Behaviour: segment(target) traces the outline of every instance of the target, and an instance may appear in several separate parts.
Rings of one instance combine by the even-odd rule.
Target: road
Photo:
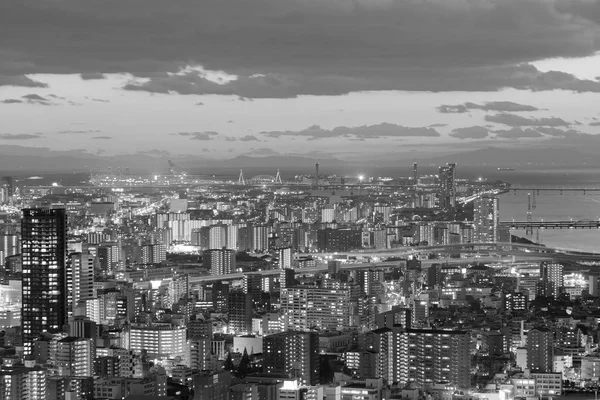
[[[427,260],[421,260],[421,266],[429,266],[433,264],[462,264],[485,263],[492,263],[503,262],[507,263],[523,261],[534,262],[547,261],[552,258],[548,256],[541,256],[537,254],[521,254],[513,257],[512,255],[472,257],[464,258],[450,258]],[[220,276],[214,276],[210,275],[199,277],[189,277],[189,285],[193,284],[213,282],[227,280],[238,280],[243,278],[244,273],[236,273]],[[347,264],[342,264],[341,270],[351,270],[382,267],[389,267],[398,265],[399,261],[383,261],[383,262]],[[320,265],[316,267],[297,269],[295,270],[297,275],[321,273],[327,271],[327,265]],[[272,276],[280,274],[281,270],[266,270],[255,272],[251,274],[259,274],[263,276]]]

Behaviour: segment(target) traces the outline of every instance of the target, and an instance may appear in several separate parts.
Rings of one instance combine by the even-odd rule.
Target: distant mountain
[[[556,148],[486,148],[472,151],[456,153],[432,158],[426,158],[418,160],[419,163],[426,164],[435,164],[440,165],[450,162],[455,162],[461,165],[470,166],[554,166],[575,166],[584,164],[589,165],[600,165],[600,161],[594,154],[587,154],[580,151],[569,148],[560,149]],[[414,160],[404,160],[402,164],[407,164]]]
[[[244,173],[275,175],[277,168],[287,175],[300,173],[307,174],[314,173],[315,163],[319,162],[321,174],[343,173],[360,168],[409,167],[415,160],[421,165],[441,165],[451,161],[463,166],[515,167],[538,166],[600,166],[600,160],[588,149],[577,150],[570,148],[487,148],[470,151],[456,152],[434,157],[412,153],[389,154],[368,156],[347,160],[341,160],[331,156],[319,158],[294,155],[272,155],[261,157],[243,155],[227,159],[206,158],[201,155],[186,155],[176,156],[162,151],[144,152],[112,156],[94,155],[83,150],[55,151],[49,149],[11,145],[1,145],[0,150],[0,171],[8,172],[63,172],[106,171],[111,166],[113,170],[129,168],[135,173],[163,173],[169,170],[168,159],[176,163],[178,169],[201,174],[237,174],[237,170],[244,169]]]

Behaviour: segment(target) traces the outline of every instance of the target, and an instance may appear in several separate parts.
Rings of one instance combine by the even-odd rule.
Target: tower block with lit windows
[[[39,209],[24,209],[21,223],[22,245],[22,315],[21,320],[24,351],[25,356],[31,356],[34,342],[43,332],[60,332],[67,321],[66,259],[67,255],[66,239],[67,235],[67,218],[65,209]]]

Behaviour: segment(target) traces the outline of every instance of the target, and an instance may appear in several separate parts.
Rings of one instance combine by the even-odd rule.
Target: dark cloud
[[[180,0],[175,8],[163,0],[107,0],[100,2],[73,0],[5,0],[0,3],[0,37],[11,39],[0,42],[0,76],[14,76],[37,72],[56,73],[111,73],[127,72],[152,78],[150,83],[133,85],[128,88],[165,93],[170,91],[199,93],[222,92],[248,97],[292,97],[304,94],[338,94],[361,90],[495,90],[505,87],[545,90],[559,88],[578,91],[599,91],[599,82],[579,80],[568,74],[539,72],[525,62],[554,57],[578,57],[592,54],[599,49],[598,2],[587,0],[496,0],[466,2],[458,0],[404,1],[358,1],[232,0]],[[199,65],[240,75],[240,80],[217,87],[185,77],[184,82],[159,78],[166,71],[175,72],[185,65]]]
[[[472,126],[470,127],[458,128],[453,130],[450,134],[451,137],[462,139],[483,139],[489,137],[489,132],[487,128],[480,126]]]
[[[315,125],[300,131],[283,131],[261,132],[261,134],[269,137],[276,138],[285,136],[298,137],[306,137],[310,140],[341,137],[359,139],[373,139],[389,137],[437,137],[441,135],[435,129],[428,127],[408,127],[387,123],[377,125],[354,127],[337,127],[330,130],[324,129],[319,126]]]
[[[25,103],[32,104],[43,105],[48,106],[55,105],[55,103],[54,103],[48,99],[37,94],[28,94],[23,96],[20,98],[25,99]]]
[[[483,104],[478,104],[469,102],[457,105],[443,105],[437,108],[440,113],[465,113],[471,110],[496,111],[499,112],[515,112],[538,111],[539,109],[533,106],[516,103],[508,101],[494,101],[492,102],[487,102]]]
[[[39,133],[35,133],[33,134],[0,134],[0,140],[27,140],[38,139],[42,137],[43,137],[43,135]]]
[[[526,126],[538,126],[561,127],[567,127],[572,124],[560,118],[554,117],[535,119],[537,118],[529,118],[507,113],[501,113],[503,114],[489,115],[484,116],[486,121],[502,124],[515,127]]]
[[[170,135],[176,135],[188,137],[192,140],[212,140],[213,136],[217,136],[218,132],[211,131],[208,131],[204,132],[181,132]]]
[[[64,134],[86,134],[99,133],[102,131],[100,130],[62,130],[64,131],[60,131],[57,133]]]
[[[247,135],[242,137],[238,140],[247,142],[250,141],[260,141],[256,136],[252,135]]]
[[[513,128],[509,130],[502,130],[494,131],[497,138],[507,139],[530,138],[542,137],[543,135],[536,130],[532,129]]]
[[[24,75],[3,75],[1,71],[2,67],[0,65],[0,86],[10,86],[31,87],[35,87],[44,88],[48,87],[47,84],[34,80]],[[0,56],[2,53],[0,44],[0,46]],[[2,10],[2,6],[0,4],[0,11]],[[1,15],[0,20],[1,22]]]
[[[104,74],[100,73],[88,72],[90,73],[82,73],[80,74],[80,78],[83,80],[101,80],[106,78]]]
[[[576,130],[572,129],[565,130],[553,127],[546,127],[540,126],[535,128],[538,132],[542,133],[545,135],[557,137],[571,137],[575,135],[584,135],[584,134]]]
[[[111,103],[110,102],[109,100],[101,99],[92,98],[91,100],[95,102],[107,103]]]
[[[590,126],[600,126],[600,122],[593,122],[588,125]]]
[[[100,140],[108,140],[113,138],[110,136],[93,136],[95,137],[91,137],[91,139]]]
[[[36,94],[28,94],[21,97],[28,100],[37,101],[48,101],[48,99]]]
[[[560,89],[581,92],[600,92],[600,82],[579,79],[572,75],[560,72],[541,72],[531,65],[517,65],[482,68],[447,68],[439,71],[428,69],[411,69],[394,71],[399,75],[350,76],[332,75],[269,74],[263,75],[240,76],[235,80],[224,83],[216,83],[207,79],[195,71],[157,77],[141,83],[130,83],[123,88],[127,90],[167,94],[200,95],[210,94],[243,96],[250,98],[292,98],[304,95],[325,95],[334,96],[360,91],[381,90],[430,91],[495,91],[510,87],[525,90],[539,91]],[[465,106],[453,106],[459,108],[454,110],[449,109],[445,112],[466,112]]]
[[[443,113],[465,113],[469,111],[469,107],[468,109],[467,106],[463,105],[442,105],[438,107],[437,108],[438,112]]]
[[[23,101],[18,99],[6,99],[1,101],[3,102],[1,103],[6,104],[18,104],[23,103]]]

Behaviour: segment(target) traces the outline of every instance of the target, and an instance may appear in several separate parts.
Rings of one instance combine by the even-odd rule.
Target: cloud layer
[[[349,2],[338,0],[309,1],[291,0],[203,0],[179,0],[176,8],[162,0],[107,0],[100,3],[87,0],[5,0],[0,5],[0,37],[11,39],[0,42],[0,85],[40,86],[25,75],[33,73],[80,73],[83,79],[101,78],[101,74],[128,72],[151,80],[147,82],[133,82],[126,89],[160,93],[205,94],[233,94],[249,98],[287,98],[305,94],[332,95],[365,90],[496,90],[507,87],[535,90],[561,89],[600,92],[600,83],[559,72],[540,72],[527,63],[544,58],[587,56],[600,49],[599,3],[586,0],[490,0],[484,1],[440,0],[422,1],[360,0]],[[221,85],[208,81],[196,72],[168,75],[190,65],[236,74],[239,79]],[[84,31],[86,35],[72,35]]]
[[[316,125],[311,126],[303,130],[295,131],[279,131],[261,132],[262,135],[272,138],[289,137],[303,137],[312,140],[331,138],[344,138],[364,140],[369,139],[387,138],[396,137],[439,137],[440,135],[436,130],[430,127],[408,127],[387,123],[375,125],[354,127],[345,127],[341,126],[328,130]]]
[[[442,105],[437,108],[440,113],[465,113],[471,110],[495,111],[500,112],[519,112],[538,111],[539,109],[533,106],[516,103],[508,101],[495,101],[493,102],[487,102],[483,104],[478,104],[470,102],[456,105]]]

